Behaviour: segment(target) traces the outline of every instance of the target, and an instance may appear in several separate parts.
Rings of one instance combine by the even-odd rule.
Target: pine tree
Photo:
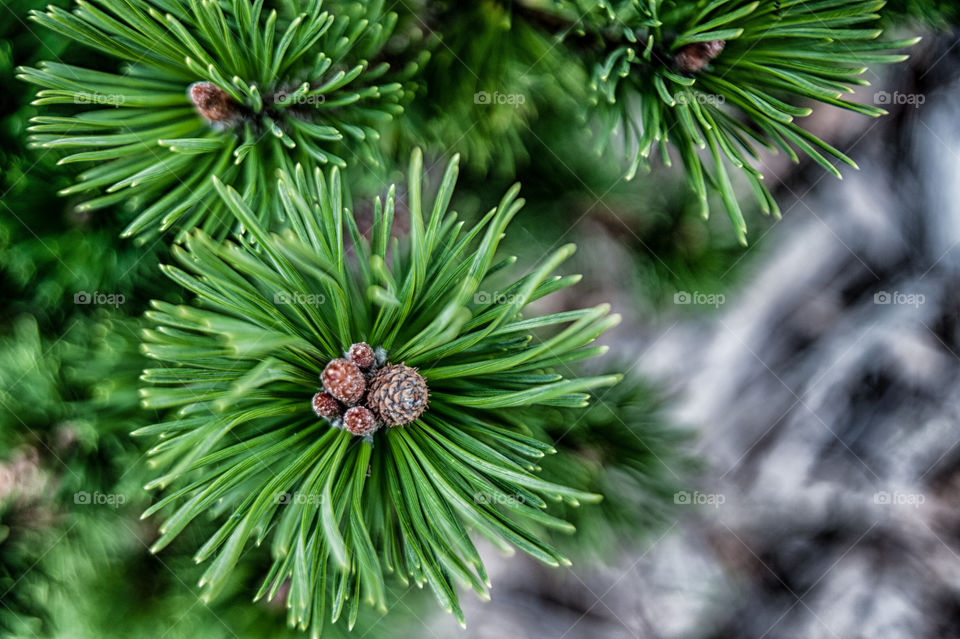
[[[601,553],[626,531],[635,537],[663,526],[680,473],[698,466],[685,449],[689,434],[662,419],[658,392],[626,373],[633,363],[608,361],[598,340],[619,322],[607,304],[550,306],[581,280],[560,268],[575,250],[554,231],[584,215],[546,175],[559,166],[591,191],[604,177],[638,179],[627,200],[639,212],[655,153],[685,188],[669,201],[704,218],[718,205],[728,213],[737,243],[747,243],[747,219],[780,212],[759,168],[768,150],[811,161],[835,176],[854,159],[802,127],[803,118],[826,104],[873,118],[885,113],[854,94],[869,66],[899,62],[916,39],[882,38],[881,18],[920,13],[918,3],[900,2],[888,12],[882,0],[550,0],[386,3],[331,0],[67,0],[43,8],[18,0],[2,21],[4,90],[0,251],[7,330],[0,334],[0,479],[0,593],[0,628],[12,636],[99,636],[114,631],[105,608],[141,629],[182,610],[197,637],[266,635],[285,617],[291,637],[389,633],[378,621],[387,614],[396,629],[430,603],[402,592],[425,584],[438,604],[464,623],[461,588],[487,598],[490,585],[474,536],[507,553],[515,548],[554,567]],[[122,496],[126,502],[104,512],[78,508],[89,494]],[[535,260],[506,255],[527,242],[517,228],[543,243]],[[669,216],[649,226],[667,251],[675,250]],[[133,597],[116,587],[145,572],[158,578]],[[702,262],[741,254],[713,242]],[[113,308],[88,303],[90,294],[110,291]],[[53,538],[59,546],[50,556],[37,555],[37,545]],[[956,19],[949,2],[926,16]],[[23,34],[27,12],[39,36]],[[191,612],[199,594],[208,610]]]

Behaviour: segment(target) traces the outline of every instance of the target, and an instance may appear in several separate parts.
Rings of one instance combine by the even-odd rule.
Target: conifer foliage
[[[266,11],[262,2],[195,0],[96,0],[81,2],[73,13],[54,7],[32,16],[41,24],[125,62],[121,73],[106,73],[53,62],[22,69],[20,77],[41,87],[36,104],[86,103],[104,107],[69,116],[36,117],[33,142],[43,148],[84,149],[66,156],[60,162],[97,162],[62,193],[84,195],[83,210],[121,203],[138,213],[123,234],[150,234],[175,225],[187,229],[198,226],[217,235],[231,223],[209,180],[211,174],[236,187],[261,218],[283,218],[276,199],[270,197],[275,170],[291,171],[296,162],[345,165],[349,155],[366,164],[377,164],[377,141],[385,122],[403,111],[402,103],[415,93],[417,71],[428,52],[404,56],[410,61],[399,73],[381,58],[399,17],[383,10],[383,3],[337,5],[333,12],[323,9],[323,0],[291,0],[286,12]],[[536,38],[523,28],[524,16],[549,27],[557,41],[539,55],[536,66],[560,43],[572,48],[566,59],[582,65],[590,80],[594,108],[581,115],[599,121],[601,151],[616,132],[630,160],[627,176],[632,177],[657,151],[669,166],[674,147],[705,217],[711,193],[718,193],[741,243],[746,243],[746,225],[730,167],[741,173],[764,213],[780,214],[758,168],[758,148],[784,152],[796,162],[803,153],[839,178],[835,161],[857,167],[852,159],[795,122],[812,113],[811,103],[828,104],[876,117],[885,110],[846,99],[871,63],[901,62],[906,56],[892,52],[917,40],[884,41],[876,24],[885,0],[776,1],[557,0],[535,9],[521,2],[510,17],[528,40]],[[458,141],[470,133],[460,124]],[[448,78],[451,84],[463,83],[464,76]]]
[[[174,226],[187,229],[197,226],[219,236],[234,222],[214,193],[211,175],[235,186],[262,219],[280,215],[279,202],[268,195],[275,170],[291,170],[297,161],[345,166],[344,154],[375,164],[379,124],[401,112],[406,88],[390,76],[389,63],[371,63],[391,33],[398,16],[383,10],[383,1],[347,6],[335,14],[323,9],[321,0],[293,1],[281,11],[265,9],[263,1],[161,0],[156,1],[96,0],[79,3],[72,13],[56,7],[32,14],[34,21],[123,62],[119,73],[109,73],[56,62],[21,69],[20,78],[42,87],[34,104],[80,104],[91,108],[74,115],[46,115],[35,117],[32,142],[42,148],[70,150],[59,162],[92,164],[64,194],[84,197],[80,210],[94,210],[120,203],[137,214],[123,235],[148,234]]]
[[[588,137],[598,144],[597,174],[621,179],[676,159],[693,195],[669,210],[725,208],[739,242],[747,243],[746,206],[780,214],[760,171],[764,148],[811,159],[830,172],[854,159],[803,128],[803,118],[824,105],[875,117],[884,111],[852,95],[870,65],[899,61],[912,41],[881,38],[882,0],[486,0],[465,4],[451,0],[60,0],[42,10],[35,0],[17,0],[0,13],[1,125],[0,273],[4,293],[0,405],[0,627],[15,637],[66,626],[74,637],[103,636],[103,625],[81,611],[96,607],[93,583],[120,582],[158,561],[179,584],[185,562],[200,571],[203,598],[242,620],[237,631],[217,617],[196,636],[261,636],[275,613],[315,637],[373,631],[385,614],[398,620],[396,584],[423,586],[462,623],[461,590],[487,597],[491,585],[475,541],[480,536],[507,554],[517,549],[553,567],[609,547],[626,532],[637,537],[665,523],[681,469],[697,465],[682,448],[687,436],[660,419],[658,395],[642,381],[603,372],[635,365],[594,359],[607,349],[595,342],[620,321],[605,303],[579,309],[568,294],[581,277],[556,273],[575,250],[564,238],[589,211],[535,179],[553,236],[532,237],[543,253],[521,268],[504,250],[524,206],[514,173],[535,166],[580,166]],[[157,586],[120,609],[192,610],[194,590],[172,592]],[[70,499],[83,491],[126,498],[107,516]],[[23,450],[46,482],[23,496],[16,455]],[[67,539],[48,560],[34,551],[48,539]],[[423,158],[454,158],[434,175]],[[21,27],[28,14],[44,35],[32,37]],[[401,188],[387,187],[385,176],[406,175]],[[583,193],[607,188],[588,175]],[[131,563],[106,561],[119,546]],[[67,595],[55,571],[72,574]],[[916,13],[920,3],[899,2],[899,11]],[[17,582],[30,587],[4,597]]]
[[[779,216],[779,209],[755,164],[760,148],[783,151],[796,163],[800,153],[810,157],[827,171],[841,178],[836,161],[857,167],[848,156],[798,125],[797,120],[811,114],[815,103],[831,105],[874,117],[887,113],[882,108],[846,99],[855,87],[870,84],[862,77],[871,63],[893,63],[907,58],[889,51],[913,45],[916,39],[889,42],[878,39],[882,32],[876,25],[884,0],[807,2],[800,0],[765,2],[742,0],[699,1],[637,0],[606,3],[592,14],[597,31],[604,34],[605,46],[595,65],[592,78],[599,116],[608,137],[621,130],[630,160],[629,177],[659,152],[664,163],[671,164],[671,147],[675,148],[705,218],[709,213],[709,193],[718,192],[740,242],[745,243],[747,229],[728,165],[742,173],[764,212]]]
[[[155,302],[147,317],[156,325],[145,332],[144,353],[167,366],[145,370],[144,405],[151,409],[178,409],[169,419],[142,429],[136,434],[162,438],[151,451],[160,475],[150,486],[169,490],[147,513],[168,512],[154,550],[161,550],[192,521],[212,508],[224,515],[222,528],[196,553],[197,561],[211,561],[202,581],[214,592],[223,587],[249,541],[270,541],[274,563],[258,596],[272,597],[288,578],[290,623],[319,631],[327,614],[355,623],[361,601],[386,609],[386,575],[429,585],[442,606],[463,621],[455,585],[458,581],[485,596],[489,580],[467,530],[477,531],[504,548],[516,547],[553,566],[569,560],[538,538],[537,528],[573,529],[545,510],[552,499],[575,504],[599,501],[600,496],[536,478],[536,460],[555,451],[549,443],[531,437],[516,409],[532,406],[582,407],[588,400],[587,390],[616,383],[618,375],[566,378],[570,363],[604,352],[590,343],[619,320],[605,306],[525,317],[520,312],[532,302],[575,283],[579,278],[551,274],[574,250],[567,244],[544,258],[538,267],[494,295],[485,289],[491,276],[514,262],[494,255],[507,225],[523,205],[516,186],[475,226],[466,226],[448,208],[457,174],[456,158],[448,167],[432,204],[421,197],[421,154],[414,152],[409,173],[409,242],[390,243],[396,205],[394,190],[377,202],[368,242],[342,199],[339,170],[282,173],[277,187],[290,228],[271,235],[235,190],[216,181],[217,191],[250,234],[238,242],[217,242],[198,229],[174,249],[180,265],[163,267],[169,276],[198,297],[193,306]],[[344,378],[361,373],[343,354],[362,339],[383,354],[381,371],[393,378],[417,366],[429,390],[429,406],[410,424],[384,416],[373,436],[358,438],[336,418],[319,418],[312,407],[321,383],[349,404],[358,402],[363,393],[342,393]],[[348,265],[347,249],[357,256],[356,273]],[[339,363],[337,376],[329,375],[330,362]]]

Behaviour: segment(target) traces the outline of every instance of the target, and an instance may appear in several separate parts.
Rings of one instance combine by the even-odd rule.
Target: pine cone
[[[349,406],[355,405],[361,401],[366,390],[366,382],[363,374],[355,364],[345,359],[337,358],[329,362],[322,372],[321,379],[324,389],[334,397]]]
[[[414,421],[422,414],[428,404],[428,389],[424,379],[414,368],[402,365],[388,365],[378,371],[370,378],[367,405],[382,421],[391,426],[403,425]]]
[[[691,43],[681,48],[674,57],[675,63],[679,71],[686,73],[696,73],[703,69],[708,63],[719,55],[723,50],[725,46],[725,41],[721,40],[714,40],[712,41]]]
[[[232,124],[238,119],[239,113],[234,102],[224,90],[212,82],[197,82],[190,85],[188,93],[190,98],[200,115],[213,124]]]
[[[343,419],[344,426],[346,430],[355,435],[362,436],[367,435],[373,432],[377,429],[377,423],[374,415],[368,408],[361,406],[356,406],[347,410]]]
[[[312,406],[315,413],[320,417],[331,419],[341,414],[341,408],[338,402],[330,393],[320,391],[314,395],[312,401]]]
[[[365,342],[352,344],[348,352],[348,356],[349,360],[362,369],[368,369],[375,363],[375,354],[373,349]]]

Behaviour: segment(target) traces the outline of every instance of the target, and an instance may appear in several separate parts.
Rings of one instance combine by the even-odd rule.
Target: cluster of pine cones
[[[312,400],[313,411],[319,416],[332,421],[342,417],[343,427],[352,434],[360,436],[371,436],[381,425],[396,426],[413,422],[422,414],[428,403],[428,390],[424,378],[413,368],[403,364],[395,365],[388,362],[378,366],[376,353],[368,344],[362,342],[351,345],[347,353],[347,358],[338,358],[330,361],[320,375],[324,390],[315,394]]]

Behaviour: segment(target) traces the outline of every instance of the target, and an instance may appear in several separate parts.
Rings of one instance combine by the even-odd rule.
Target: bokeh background
[[[873,121],[832,109],[821,109],[805,123],[856,159],[862,169],[836,181],[809,166],[796,167],[772,157],[768,164],[784,214],[782,221],[751,220],[751,247],[740,251],[722,228],[685,216],[683,193],[672,193],[659,173],[628,186],[619,183],[598,199],[587,189],[564,197],[585,213],[570,232],[582,246],[579,266],[587,275],[592,296],[613,300],[628,318],[611,339],[632,371],[667,390],[666,419],[696,429],[695,451],[706,468],[694,482],[677,468],[676,508],[662,532],[637,544],[627,536],[611,561],[581,564],[557,574],[515,558],[500,561],[493,601],[469,611],[483,620],[468,636],[567,637],[931,638],[960,636],[960,524],[957,493],[960,452],[958,268],[960,261],[960,98],[957,33],[929,32],[909,63],[893,69],[871,71],[873,86],[860,99],[888,106],[891,116]],[[553,185],[577,183],[575,168]],[[448,623],[438,637],[454,632]]]
[[[554,309],[609,301],[625,320],[603,340],[612,350],[599,367],[627,372],[625,383],[599,394],[586,414],[564,417],[553,437],[562,452],[545,474],[586,473],[609,498],[591,512],[571,513],[580,529],[575,539],[558,540],[575,560],[573,568],[549,569],[519,554],[507,557],[483,547],[494,588],[492,602],[463,597],[469,627],[463,631],[422,593],[399,591],[389,614],[363,617],[354,637],[671,638],[960,637],[960,296],[960,40],[954,3],[900,2],[891,5],[886,26],[898,35],[925,35],[906,64],[870,70],[859,100],[885,107],[891,115],[875,120],[822,106],[803,124],[858,161],[838,182],[809,161],[794,166],[781,156],[764,157],[764,172],[784,211],[781,221],[751,214],[748,248],[739,247],[724,215],[704,222],[678,171],[662,168],[627,182],[616,154],[594,155],[591,130],[570,119],[577,83],[538,41],[512,32],[458,49],[438,47],[404,129],[386,139],[400,158],[412,143],[425,141],[435,174],[454,151],[466,162],[455,203],[468,217],[484,211],[516,180],[529,204],[511,229],[507,247],[525,263],[534,263],[552,247],[574,241],[580,249],[565,271],[584,274],[581,286],[541,302]],[[249,603],[266,563],[250,552],[232,590],[213,602],[200,601],[191,554],[214,523],[195,525],[158,557],[147,552],[157,524],[138,518],[148,503],[143,445],[127,434],[151,419],[138,408],[138,318],[151,298],[174,300],[179,293],[157,274],[166,244],[135,246],[116,237],[124,211],[79,215],[55,192],[71,179],[52,155],[27,148],[24,131],[33,112],[29,88],[13,79],[16,66],[63,56],[65,44],[25,20],[33,0],[11,0],[0,7],[0,423],[0,637],[294,637],[282,627],[282,604]],[[466,33],[480,20],[496,21],[496,2],[461,8],[442,2],[407,7]],[[350,177],[356,201],[381,191],[399,172],[365,172],[361,165]],[[469,94],[476,89],[526,96],[523,105],[478,105]],[[84,291],[123,295],[122,304],[75,304]],[[540,75],[558,76],[552,92],[534,93]],[[566,465],[561,454],[576,455],[584,463]],[[525,59],[521,74],[502,67]],[[469,73],[475,80],[465,84],[448,78]]]

